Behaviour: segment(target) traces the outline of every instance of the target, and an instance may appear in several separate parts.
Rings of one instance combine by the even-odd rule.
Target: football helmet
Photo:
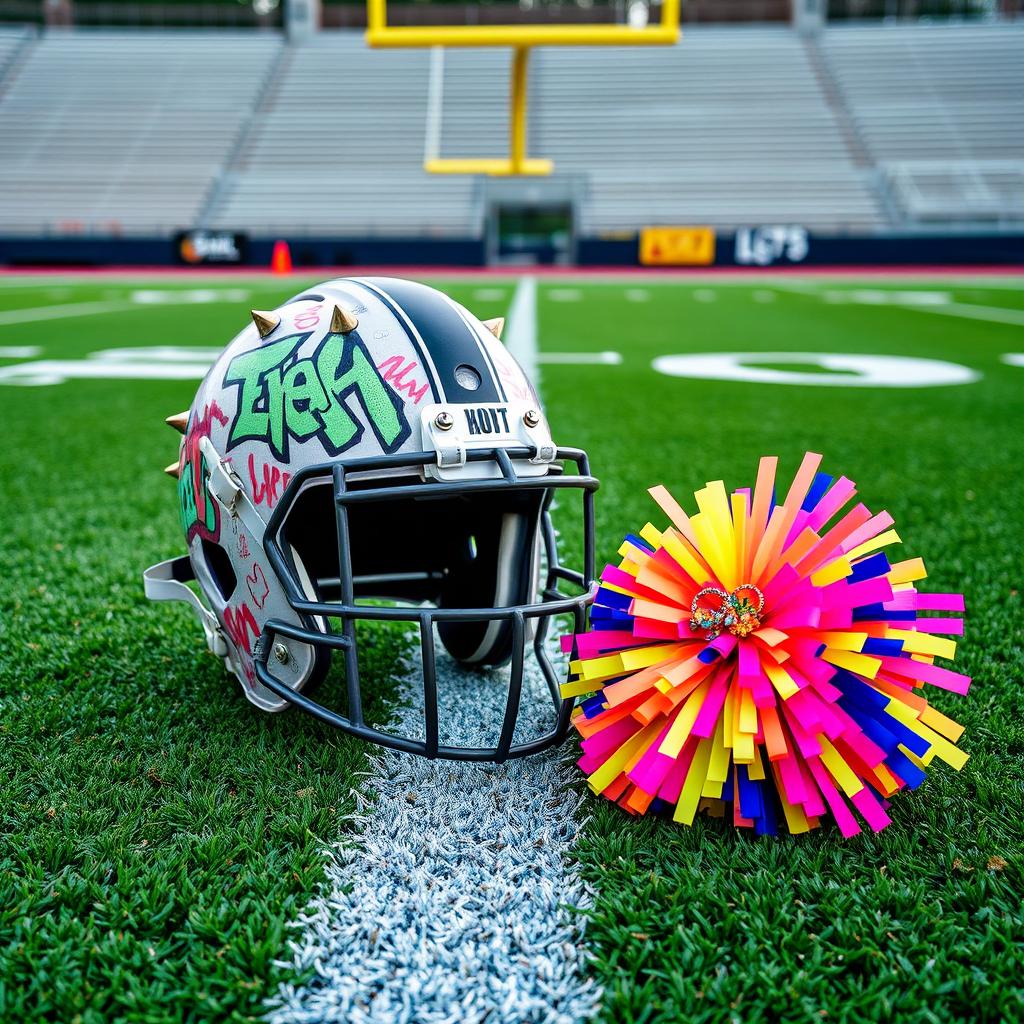
[[[252,703],[271,713],[295,706],[333,726],[384,746],[439,758],[503,761],[557,744],[567,733],[572,700],[564,700],[544,641],[553,615],[571,616],[573,633],[582,632],[593,593],[595,480],[584,451],[554,445],[536,390],[500,339],[502,320],[483,322],[443,293],[421,284],[390,278],[342,278],[306,290],[273,311],[252,313],[252,321],[227,346],[202,382],[190,410],[167,420],[182,433],[178,461],[166,470],[178,479],[178,503],[188,554],[153,566],[144,573],[147,597],[188,602],[203,628],[210,649],[224,660]],[[365,721],[359,652],[361,625],[371,620],[401,621],[418,630],[422,658],[424,719],[412,735]],[[471,666],[510,665],[507,703],[487,746],[447,745],[439,721],[435,636],[454,659]],[[579,571],[560,565],[550,511],[556,491],[569,488],[581,492],[583,565]],[[516,733],[526,660],[531,646],[551,696],[550,728],[523,741]],[[311,696],[337,656],[343,662],[343,709],[332,710]]]

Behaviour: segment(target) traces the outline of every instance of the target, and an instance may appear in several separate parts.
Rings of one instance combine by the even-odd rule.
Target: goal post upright
[[[512,47],[513,55],[510,89],[509,158],[429,158],[423,168],[430,173],[459,174],[482,174],[492,176],[548,176],[554,168],[551,160],[526,157],[528,71],[530,51],[536,46],[608,46],[673,45],[679,38],[680,0],[662,0],[660,21],[652,26],[632,27],[625,25],[496,25],[390,26],[387,22],[387,0],[367,0],[367,19],[366,42],[372,48],[491,47]]]

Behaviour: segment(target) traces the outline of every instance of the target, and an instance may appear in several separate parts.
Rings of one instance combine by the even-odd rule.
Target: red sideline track
[[[1024,264],[1016,265],[978,265],[820,266],[689,268],[635,268],[624,266],[576,267],[530,266],[526,267],[398,266],[322,266],[296,267],[291,274],[274,274],[268,268],[251,266],[222,267],[115,266],[96,268],[43,267],[1,267],[0,277],[47,277],[120,278],[133,276],[206,279],[211,277],[276,278],[326,278],[348,276],[398,276],[414,278],[464,278],[469,279],[512,278],[528,275],[544,278],[597,280],[610,279],[756,280],[775,277],[870,278],[882,280],[896,278],[977,277],[1021,277],[1024,288]]]

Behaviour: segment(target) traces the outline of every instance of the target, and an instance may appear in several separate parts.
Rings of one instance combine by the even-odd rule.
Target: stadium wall
[[[831,236],[772,226],[718,234],[712,258],[690,265],[727,267],[752,266],[1024,265],[1024,233]],[[238,241],[236,254],[215,253],[212,258],[183,254],[182,240],[164,237],[104,238],[0,237],[0,266],[11,268],[33,266],[58,267],[232,265],[268,267],[277,238],[228,235]],[[485,239],[301,237],[287,240],[296,266],[399,265],[480,267],[488,264]],[[639,236],[612,238],[579,238],[576,244],[576,266],[641,267]]]

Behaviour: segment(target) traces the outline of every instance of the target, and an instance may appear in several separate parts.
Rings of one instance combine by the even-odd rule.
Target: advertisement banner
[[[641,265],[649,266],[708,266],[715,262],[716,235],[713,228],[706,226],[651,226],[641,229],[639,255]]]
[[[248,238],[245,234],[222,231],[191,230],[180,232],[174,238],[175,259],[180,263],[195,266],[207,264],[238,264],[245,263],[247,258]]]

